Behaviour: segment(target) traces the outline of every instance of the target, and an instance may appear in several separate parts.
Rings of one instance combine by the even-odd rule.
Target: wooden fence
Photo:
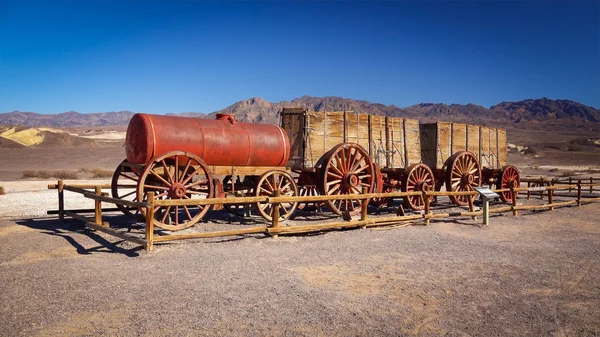
[[[187,239],[208,238],[262,233],[276,237],[280,234],[306,233],[337,229],[388,226],[408,221],[423,220],[426,225],[433,219],[439,219],[451,217],[471,217],[476,221],[476,217],[483,214],[483,210],[476,210],[473,201],[479,193],[475,191],[463,192],[429,191],[419,192],[367,193],[352,196],[352,199],[361,200],[360,219],[317,224],[282,226],[279,220],[280,204],[292,202],[316,202],[345,199],[345,196],[338,195],[316,196],[280,196],[277,190],[272,196],[233,198],[218,198],[187,200],[155,200],[153,192],[148,193],[148,202],[134,202],[109,197],[101,189],[108,189],[111,185],[65,185],[60,179],[57,184],[48,185],[48,189],[57,189],[59,210],[55,211],[48,211],[48,214],[58,214],[60,220],[67,216],[83,221],[88,227],[140,245],[149,252],[155,243]],[[155,235],[153,218],[155,206],[190,206],[224,204],[254,203],[263,202],[272,204],[272,220],[270,224],[248,228],[229,230],[163,235]],[[581,179],[575,184],[546,184],[538,180],[539,185],[526,187],[493,190],[497,193],[511,191],[513,196],[511,204],[490,208],[489,213],[511,212],[516,217],[519,210],[537,210],[568,206],[580,206],[585,203],[600,201],[600,197],[593,195],[584,195],[584,188],[594,192],[596,187],[600,187],[600,182],[585,183]],[[109,223],[103,221],[103,202],[147,209],[143,239],[111,228]],[[402,215],[387,217],[368,217],[367,211],[369,200],[373,198],[397,198],[406,196],[423,196],[426,208],[420,214]],[[431,208],[430,197],[451,196],[470,195],[469,211],[433,213]],[[95,209],[71,210],[64,210],[64,191],[78,193],[95,202]],[[542,192],[542,197],[546,196],[548,202],[542,205],[517,205],[517,194],[526,192],[528,200],[531,192]],[[564,194],[560,196],[576,197],[572,200],[555,202],[554,197],[559,196],[555,192],[561,190],[577,191],[576,196]],[[79,213],[93,213],[93,218],[84,216]]]

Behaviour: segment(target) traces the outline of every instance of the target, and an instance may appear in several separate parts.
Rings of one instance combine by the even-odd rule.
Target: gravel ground
[[[59,222],[54,218],[32,216],[0,220],[0,336],[88,336],[285,335],[393,335],[560,335],[600,335],[600,207],[594,203],[580,208],[567,207],[545,212],[522,212],[518,217],[499,215],[492,217],[490,226],[482,227],[470,219],[438,221],[426,226],[339,231],[274,239],[259,235],[189,241],[156,246],[150,254],[103,234],[87,231],[76,221]],[[0,199],[0,215],[9,210],[19,212],[16,206],[5,206],[6,200],[27,198],[29,205],[38,202],[34,190],[18,198],[10,191]],[[46,192],[55,196],[56,191],[45,191],[39,201],[49,198]]]

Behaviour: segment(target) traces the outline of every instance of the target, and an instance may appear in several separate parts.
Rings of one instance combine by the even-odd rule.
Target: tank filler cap
[[[217,114],[216,117],[217,120],[227,120],[232,124],[236,123],[235,115],[231,114],[221,113],[222,114]]]

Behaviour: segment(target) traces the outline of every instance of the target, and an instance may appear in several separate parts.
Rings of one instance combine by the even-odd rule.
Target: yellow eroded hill
[[[21,144],[25,146],[30,146],[37,145],[43,142],[45,138],[44,131],[47,131],[55,133],[63,133],[63,131],[58,130],[50,128],[29,128],[23,129],[23,127],[13,127],[1,133],[0,132],[0,136],[13,141]]]
[[[12,140],[26,146],[36,145],[42,142],[44,138],[40,131],[36,128],[32,128],[20,131],[17,131],[16,128],[12,128],[0,134],[0,136]]]

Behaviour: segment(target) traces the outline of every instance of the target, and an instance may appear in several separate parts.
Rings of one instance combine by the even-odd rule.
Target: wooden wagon
[[[282,128],[286,130],[292,146],[288,166],[299,175],[298,184],[301,190],[299,194],[316,192],[326,195],[350,195],[347,200],[326,201],[328,208],[335,213],[358,209],[360,202],[350,196],[366,192],[400,189],[407,191],[412,191],[428,189],[434,185],[433,174],[429,168],[421,162],[420,133],[418,120],[356,113],[352,111],[314,112],[299,108],[284,108],[281,114]],[[406,197],[405,202],[413,208],[420,209],[424,204],[420,197]]]
[[[445,183],[447,191],[471,191],[473,186],[488,185],[498,188],[519,187],[520,183],[518,170],[513,166],[507,164],[507,138],[506,129],[456,123],[438,122],[421,124],[421,143],[423,163],[432,168],[437,182],[435,189],[439,190]],[[452,201],[459,205],[466,205],[469,197],[463,196],[451,196]],[[511,201],[511,196],[510,192],[501,192],[502,201]]]
[[[506,133],[504,129],[444,122],[421,124],[416,120],[396,117],[362,114],[351,111],[315,112],[300,108],[284,108],[281,114],[282,128],[286,130],[292,145],[288,167],[299,174],[298,184],[300,188],[300,194],[318,193],[326,195],[339,194],[359,194],[365,191],[390,192],[396,190],[407,192],[440,189],[444,184],[449,192],[469,191],[483,183],[502,188],[519,185],[519,174],[516,168],[507,164]],[[328,208],[337,213],[358,208],[359,202],[351,198],[327,203]],[[421,196],[404,197],[405,205],[416,210],[423,209],[425,203]],[[466,205],[469,201],[467,196],[452,196],[451,200],[458,205]],[[505,201],[510,199],[510,192],[504,192],[501,196]]]

